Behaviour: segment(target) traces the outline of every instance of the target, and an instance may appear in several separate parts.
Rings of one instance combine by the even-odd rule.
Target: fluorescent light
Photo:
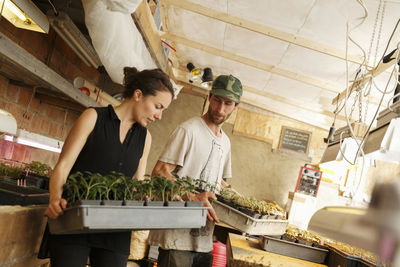
[[[4,136],[4,140],[9,141],[13,142],[11,141],[13,141],[13,137],[14,136],[5,134]]]
[[[400,163],[400,118],[394,118],[389,123],[375,129],[371,131],[366,142],[364,150],[367,157],[378,160],[396,163]]]
[[[33,2],[29,0],[0,0],[0,7],[3,6],[3,9],[1,15],[3,16],[11,23],[16,27],[25,29],[44,33],[48,33],[49,29],[49,23],[47,18]]]
[[[13,3],[8,0],[5,1],[5,6],[21,20],[24,21],[26,21],[27,18],[25,16],[18,7],[16,7]]]
[[[17,143],[21,144],[38,148],[55,152],[59,153],[61,152],[61,148],[58,148],[43,144],[33,141],[18,137],[17,136],[16,141]]]
[[[38,134],[30,132],[20,129],[17,130],[17,135],[14,139],[17,143],[42,149],[43,149],[55,152],[60,153],[64,142],[48,137]]]
[[[86,65],[91,66],[97,68],[102,65],[102,64],[95,50],[86,38],[80,31],[67,14],[61,12],[56,16],[53,11],[49,10],[47,14],[51,25],[61,38],[67,43]]]

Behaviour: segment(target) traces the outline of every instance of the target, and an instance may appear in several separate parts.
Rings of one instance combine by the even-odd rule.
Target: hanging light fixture
[[[58,34],[74,51],[86,65],[91,66],[97,68],[102,65],[102,64],[94,48],[80,31],[67,14],[60,12],[56,15],[51,9],[47,14],[51,25]]]
[[[360,149],[364,146],[361,143],[362,137],[365,130],[366,125],[358,123],[352,123],[351,127],[356,135],[357,140],[351,136],[349,127],[347,126],[337,129],[331,137],[331,132],[327,138],[328,145],[321,159],[320,163],[323,163],[338,160],[346,160],[352,163],[356,162],[358,156],[360,156]]]
[[[16,27],[29,30],[45,33],[48,33],[49,29],[49,23],[47,18],[33,2],[29,0],[0,0],[0,6],[1,16],[5,18]]]
[[[213,74],[211,68],[207,67],[208,68],[204,68],[203,73],[201,80],[202,80],[201,86],[205,88],[210,88],[213,80]]]
[[[8,134],[15,135],[17,131],[17,124],[16,120],[12,115],[12,114],[4,110],[0,109],[0,134],[4,133]]]
[[[189,62],[187,65],[187,69],[189,70],[189,82],[192,83],[195,81],[200,81],[203,74],[203,70],[199,68],[196,68],[193,63]]]
[[[25,145],[42,149],[59,153],[61,152],[64,142],[49,137],[19,129],[18,128],[16,136],[14,137],[14,141],[17,143]]]

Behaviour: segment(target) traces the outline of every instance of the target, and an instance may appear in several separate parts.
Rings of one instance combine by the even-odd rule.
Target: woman
[[[50,180],[50,202],[45,213],[50,218],[54,219],[61,215],[67,206],[66,200],[62,198],[62,188],[69,175],[78,171],[82,172],[87,171],[106,175],[113,171],[120,172],[127,176],[142,179],[145,173],[147,159],[151,143],[151,135],[145,127],[155,120],[161,119],[162,113],[171,103],[173,96],[173,89],[168,76],[159,69],[139,71],[134,68],[125,67],[124,72],[125,99],[118,107],[89,108],[78,118],[67,137],[59,159]],[[92,267],[106,266],[126,266],[130,247],[130,232],[63,235],[49,235],[49,247],[52,267],[65,267],[85,266],[89,256]]]

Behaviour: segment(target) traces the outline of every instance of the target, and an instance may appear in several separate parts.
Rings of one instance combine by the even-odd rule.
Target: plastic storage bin
[[[319,248],[301,244],[272,237],[266,236],[260,236],[259,240],[262,248],[266,251],[287,256],[296,258],[317,263],[324,263],[328,253],[328,250],[326,249]]]
[[[223,222],[230,225],[235,228],[250,235],[280,235],[284,234],[288,225],[288,220],[272,219],[255,219],[229,206],[218,201],[213,201],[212,205],[219,219]]]
[[[124,230],[143,229],[141,230],[156,229],[191,228],[199,228],[206,225],[207,211],[208,207],[174,207],[152,206],[118,206],[96,205],[81,205],[65,209],[63,215],[55,219],[49,219],[49,228],[51,233],[56,234],[64,234],[96,232],[104,232]]]

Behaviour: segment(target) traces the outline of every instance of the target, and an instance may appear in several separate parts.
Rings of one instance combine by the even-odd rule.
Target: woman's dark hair
[[[160,69],[155,69],[139,71],[134,67],[126,67],[123,69],[124,73],[124,84],[125,90],[123,94],[123,98],[130,98],[133,94],[136,89],[140,89],[144,96],[152,95],[155,96],[158,91],[166,91],[171,93],[172,97],[174,96],[174,91],[169,76]]]

